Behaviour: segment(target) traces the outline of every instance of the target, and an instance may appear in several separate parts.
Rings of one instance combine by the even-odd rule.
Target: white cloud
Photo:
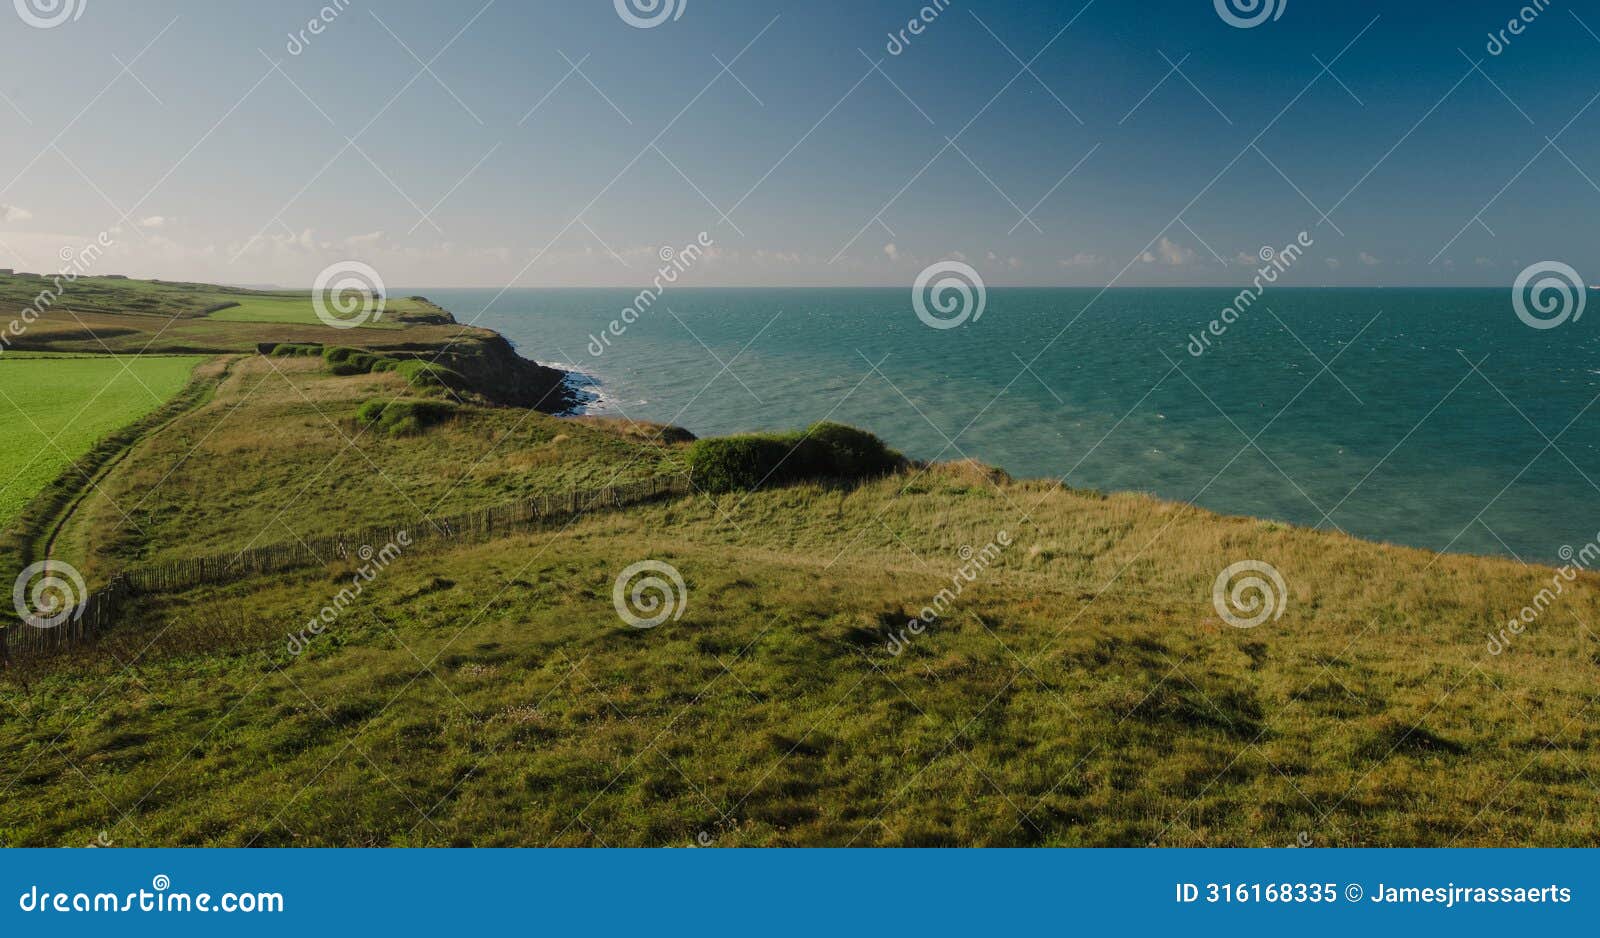
[[[158,229],[164,227],[169,220],[166,216],[154,215],[141,219],[138,223],[139,227],[146,229]]]
[[[1362,251],[1359,255],[1359,259],[1361,263],[1367,266],[1376,266],[1382,263],[1382,261],[1368,252]]]
[[[0,222],[8,223],[17,222],[25,222],[33,218],[32,213],[25,209],[15,206],[0,203]]]
[[[1163,236],[1158,242],[1157,249],[1161,262],[1170,266],[1182,266],[1193,260],[1195,256],[1193,250],[1176,243]],[[1149,256],[1147,251],[1145,257]]]
[[[884,253],[892,261],[898,261],[900,256],[898,246],[892,242],[885,245],[883,249]]]
[[[1009,269],[1014,270],[1018,270],[1023,266],[1023,262],[1019,258],[1012,256],[1007,259],[1006,264]]]
[[[1091,253],[1081,252],[1069,258],[1058,260],[1058,265],[1062,267],[1086,267],[1098,265],[1102,262],[1102,257]]]
[[[1336,257],[1326,257],[1326,263],[1329,268],[1333,270],[1339,270],[1342,266],[1342,260]]]

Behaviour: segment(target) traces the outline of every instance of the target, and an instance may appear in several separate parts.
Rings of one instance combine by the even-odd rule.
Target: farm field
[[[208,318],[216,321],[246,323],[284,323],[306,325],[321,325],[309,295],[270,296],[244,296],[237,298],[238,305],[211,314]],[[403,325],[394,318],[417,305],[408,300],[386,300],[382,318],[364,323],[358,328],[399,329]]]
[[[9,524],[33,496],[102,437],[156,409],[181,389],[201,357],[185,356],[121,359],[111,356],[68,358],[19,357],[8,354],[0,357],[0,471],[0,525]]]

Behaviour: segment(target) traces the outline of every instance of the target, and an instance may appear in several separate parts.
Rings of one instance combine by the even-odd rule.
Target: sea
[[[466,321],[502,332],[525,357],[572,371],[590,412],[680,425],[701,436],[795,428],[826,419],[872,430],[909,457],[932,460],[977,459],[1020,477],[1051,479],[1076,489],[1145,492],[1229,514],[1248,515],[1431,550],[1507,556],[1533,563],[1561,563],[1600,533],[1600,311],[1541,329],[1526,324],[1508,289],[1274,289],[1226,323],[1237,289],[994,289],[945,318],[904,288],[668,289],[659,298],[641,305],[637,289],[416,289]]]

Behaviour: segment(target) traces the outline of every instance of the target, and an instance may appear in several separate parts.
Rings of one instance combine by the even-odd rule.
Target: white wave
[[[572,363],[539,361],[540,365],[564,372],[563,384],[571,393],[576,403],[572,407],[558,415],[568,417],[606,414],[613,409],[613,401],[606,391],[602,379]]]

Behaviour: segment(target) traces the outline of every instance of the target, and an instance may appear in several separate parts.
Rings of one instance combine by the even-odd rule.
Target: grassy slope
[[[238,305],[210,314],[207,318],[214,321],[246,323],[290,323],[316,326],[320,321],[309,297],[266,296],[242,298],[237,301]],[[401,324],[392,317],[412,308],[413,304],[400,300],[386,303],[383,317],[375,318],[359,327],[364,329],[381,328],[401,328]]]
[[[121,361],[108,356],[62,360],[15,358],[7,353],[0,358],[0,478],[0,527],[12,522],[26,502],[101,437],[147,414],[177,392],[200,359],[195,357],[151,357]]]
[[[350,580],[350,569],[316,570],[149,600],[104,646],[0,682],[0,844],[88,843],[102,829],[122,844],[1058,844],[1323,844],[1600,844],[1600,737],[1590,708],[1600,643],[1585,624],[1600,618],[1600,583],[1587,573],[1501,655],[1488,654],[1487,635],[1550,583],[1551,571],[1490,559],[1433,555],[1204,512],[1139,496],[1068,492],[943,468],[843,491],[808,486],[724,500],[690,499],[469,547],[423,546],[401,558],[303,657],[288,656],[284,641]],[[63,548],[95,569],[355,526],[434,507],[451,512],[523,494],[671,469],[681,453],[600,424],[477,406],[419,438],[361,437],[351,417],[364,398],[399,393],[394,374],[333,378],[311,360],[245,357],[207,405],[134,449],[105,480],[108,497],[133,502],[134,528],[92,497],[76,517]],[[1244,557],[1273,562],[1290,584],[1287,615],[1248,632],[1222,626],[1210,604],[1216,571]],[[610,602],[616,573],[647,557],[681,568],[691,590],[684,619],[644,633],[623,627]],[[1005,527],[1017,542],[904,656],[887,654],[883,635],[927,604],[960,565],[959,548],[988,544]]]
[[[1600,771],[1590,704],[1600,641],[1577,624],[1600,616],[1600,593],[1589,575],[1501,656],[1487,654],[1486,631],[1548,583],[1549,573],[1498,560],[1432,556],[1127,496],[1055,491],[1033,482],[1002,487],[943,470],[842,492],[807,486],[716,505],[702,497],[469,548],[406,555],[300,659],[289,658],[283,641],[349,580],[350,570],[317,571],[152,602],[110,650],[6,691],[0,757],[9,770],[0,823],[11,843],[70,843],[110,828],[120,844],[691,844],[704,832],[719,844],[1036,844],[1293,845],[1304,831],[1316,844],[1597,844],[1600,815],[1589,779]],[[1225,560],[1270,557],[1291,584],[1285,618],[1247,632],[1222,626],[1211,609],[1210,582]],[[1032,515],[1002,560],[899,659],[886,653],[882,633],[924,606],[957,566],[960,546],[987,544],[1022,508]],[[691,595],[683,620],[642,633],[620,625],[609,596],[617,571],[648,556],[681,568]],[[85,798],[81,768],[99,797]]]
[[[63,537],[61,552],[89,572],[105,573],[134,564],[203,555],[330,534],[391,521],[454,514],[539,494],[639,480],[663,472],[674,450],[526,410],[464,406],[452,421],[419,437],[391,437],[359,425],[354,417],[362,401],[416,396],[395,373],[335,377],[327,373],[320,359],[247,357],[240,358],[211,401],[136,449],[87,500]]]

